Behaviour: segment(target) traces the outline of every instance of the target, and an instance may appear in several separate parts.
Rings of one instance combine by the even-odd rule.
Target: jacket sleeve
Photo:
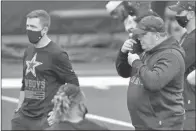
[[[195,39],[190,39],[189,42],[183,44],[182,46],[185,52],[186,52],[185,61],[185,68],[186,74],[191,73],[189,72],[193,70],[191,68],[194,66],[195,66],[195,58],[196,60],[195,55],[195,46],[196,42],[195,44]]]
[[[130,77],[130,74],[131,66],[129,65],[127,60],[128,54],[122,53],[124,52],[119,51],[116,61],[116,68],[118,73],[121,77],[126,78]]]
[[[156,91],[161,89],[167,85],[177,74],[180,70],[180,63],[178,59],[175,55],[171,53],[166,53],[168,54],[163,54],[157,61],[153,68],[151,69],[149,69],[149,67],[143,64],[141,60],[136,60],[133,62],[133,66],[135,69],[136,67],[139,74],[139,76],[145,88],[151,91]]]
[[[25,75],[25,71],[27,70],[24,69],[25,67],[24,66],[26,63],[25,64],[25,59],[27,55],[27,51],[25,50],[23,58],[23,72],[22,81],[22,86],[20,90],[20,91],[24,91],[25,87],[25,81],[24,79]]]
[[[79,86],[79,83],[78,78],[75,73],[70,62],[68,55],[66,52],[61,52],[59,55],[54,58],[53,68],[58,77],[59,80],[64,83],[68,83],[73,84]]]

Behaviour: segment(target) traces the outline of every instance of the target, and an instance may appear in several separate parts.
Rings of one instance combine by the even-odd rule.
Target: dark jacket
[[[186,78],[187,78],[188,74],[194,70],[196,66],[195,50],[195,46],[196,42],[195,41],[196,29],[191,32],[192,33],[187,34],[187,35],[183,42],[181,46],[182,46],[185,51],[186,55],[185,60],[185,74],[184,78],[185,76],[184,89],[184,94],[183,92],[184,97],[185,107],[187,111],[195,111],[195,93],[196,95],[195,88],[196,88],[195,85],[193,85],[189,84],[189,83]]]
[[[26,51],[23,60],[23,75],[22,86],[21,91],[25,91],[25,96],[24,101],[20,109],[23,115],[36,119],[40,118],[44,116],[47,116],[49,112],[53,109],[53,104],[51,101],[61,85],[68,83],[79,85],[78,79],[77,76],[73,70],[69,58],[68,54],[59,46],[55,43],[51,41],[46,47],[40,48],[35,48],[33,45],[29,46]]]
[[[184,62],[184,52],[177,42],[172,36],[159,45],[152,49],[151,51],[147,52],[141,56],[141,60],[134,61],[132,67],[128,65],[127,58],[127,54],[119,53],[116,63],[116,67],[119,75],[126,78],[130,76],[130,81],[128,90],[127,95],[127,103],[128,109],[130,113],[133,124],[136,128],[143,129],[181,129],[184,117],[183,96],[182,96],[184,80],[185,65]]]

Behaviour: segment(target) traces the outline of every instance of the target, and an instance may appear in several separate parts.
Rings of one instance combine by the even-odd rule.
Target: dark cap
[[[195,11],[195,1],[179,1],[174,5],[172,5],[168,7],[170,9],[174,11],[179,13],[180,12],[186,10],[191,11]]]
[[[162,33],[160,32],[164,33],[165,32],[165,28],[164,21],[163,22],[162,18],[155,16],[147,16],[143,18],[142,18],[139,23],[138,23],[136,28],[132,30],[133,34],[133,35],[137,35],[142,34],[148,32],[158,32]]]

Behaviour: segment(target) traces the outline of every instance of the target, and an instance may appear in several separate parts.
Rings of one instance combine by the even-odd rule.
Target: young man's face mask
[[[187,11],[183,11],[179,13],[177,13],[179,14],[175,16],[177,17],[175,17],[179,25],[184,28],[186,27],[189,21],[188,16],[189,13]]]
[[[33,44],[37,44],[41,39],[43,37],[41,32],[43,31],[41,30],[42,31],[37,31],[27,30],[27,34],[29,41]]]

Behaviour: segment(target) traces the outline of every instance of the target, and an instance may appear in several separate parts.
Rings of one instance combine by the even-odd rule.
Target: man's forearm
[[[126,54],[120,51],[119,51],[116,61],[115,66],[116,64],[116,69],[118,73],[121,77],[128,78],[130,75],[131,66],[129,65],[127,59],[128,55],[126,52]]]
[[[20,93],[18,105],[17,109],[19,109],[21,106],[24,100],[24,96],[25,97],[24,91],[20,91]]]

